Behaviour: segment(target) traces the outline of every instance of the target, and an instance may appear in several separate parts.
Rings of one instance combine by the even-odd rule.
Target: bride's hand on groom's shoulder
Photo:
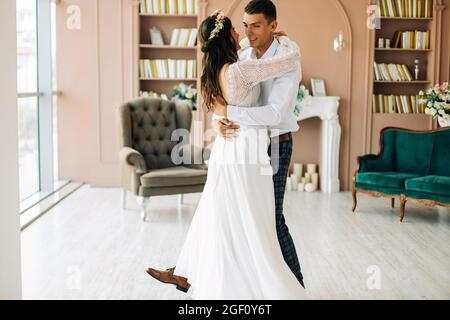
[[[287,38],[287,33],[283,31],[277,31],[273,33],[273,37],[277,38],[277,39],[281,37],[286,36]]]

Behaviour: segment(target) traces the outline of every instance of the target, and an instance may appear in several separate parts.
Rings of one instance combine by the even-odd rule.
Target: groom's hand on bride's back
[[[240,126],[235,124],[227,119],[219,119],[217,120],[213,120],[213,127],[216,132],[223,138],[229,141],[231,141],[237,138],[239,129],[240,129]]]

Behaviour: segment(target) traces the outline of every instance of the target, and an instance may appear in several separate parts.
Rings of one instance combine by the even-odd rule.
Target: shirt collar
[[[271,45],[261,58],[262,59],[268,58],[274,56],[277,50],[279,45],[279,41],[276,39],[274,39]],[[251,59],[257,59],[256,54],[256,50],[255,48],[251,48],[251,53],[250,55]]]
[[[267,58],[272,57],[274,56],[278,48],[279,44],[278,40],[276,39],[274,39],[271,45],[268,49],[263,55],[261,58],[263,59]]]

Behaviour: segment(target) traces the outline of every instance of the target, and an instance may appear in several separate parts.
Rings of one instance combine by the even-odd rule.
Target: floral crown
[[[225,17],[224,13],[220,10],[215,10],[211,15],[211,17],[216,16],[215,24],[215,28],[212,31],[208,40],[210,40],[216,37],[223,28],[224,25],[223,24]]]

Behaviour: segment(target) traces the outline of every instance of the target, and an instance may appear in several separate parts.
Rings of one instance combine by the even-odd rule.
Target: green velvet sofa
[[[359,167],[353,178],[352,192],[353,200],[353,213],[357,204],[357,191],[377,197],[387,197],[392,199],[392,208],[395,203],[395,198],[400,199],[400,221],[403,221],[406,201],[421,203],[428,206],[441,206],[450,207],[450,128],[445,128],[429,131],[415,131],[397,128],[385,128],[381,133],[381,150],[379,155],[366,155],[358,158]]]

